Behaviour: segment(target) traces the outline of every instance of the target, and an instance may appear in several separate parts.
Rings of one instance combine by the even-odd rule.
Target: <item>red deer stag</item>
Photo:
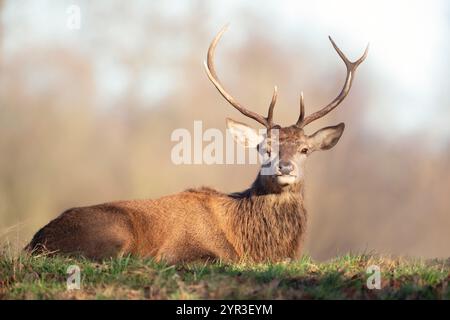
[[[205,64],[206,73],[219,92],[230,104],[244,115],[257,121],[269,130],[278,129],[278,155],[271,160],[275,171],[269,175],[259,173],[250,188],[242,192],[225,194],[209,188],[189,189],[183,192],[157,199],[122,201],[69,209],[38,231],[26,249],[34,253],[43,251],[71,255],[81,255],[94,260],[130,254],[141,257],[151,257],[171,263],[176,263],[204,259],[230,261],[272,262],[300,257],[307,220],[303,197],[303,171],[306,158],[314,151],[329,149],[336,145],[344,130],[344,123],[323,128],[311,135],[305,134],[303,128],[315,120],[325,116],[342,102],[349,92],[357,68],[367,56],[368,48],[358,60],[351,63],[330,37],[331,43],[346,66],[347,74],[343,88],[336,98],[322,109],[305,117],[303,94],[300,99],[300,116],[294,125],[283,127],[272,123],[273,111],[277,98],[277,91],[275,86],[267,117],[258,114],[246,108],[225,90],[216,73],[214,65],[214,56],[216,45],[224,32],[225,27],[215,37],[209,47]],[[246,145],[260,147],[264,140],[270,147],[271,135],[263,140],[256,130],[245,124],[227,118],[227,127],[236,140],[243,141]],[[263,151],[270,154],[269,146]]]

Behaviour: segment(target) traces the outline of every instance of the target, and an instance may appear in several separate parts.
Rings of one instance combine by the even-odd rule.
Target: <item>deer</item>
[[[306,116],[303,93],[300,94],[300,114],[295,124],[285,127],[273,123],[273,113],[277,98],[277,89],[275,85],[267,116],[263,116],[243,106],[224,88],[215,71],[214,57],[216,47],[227,27],[223,27],[210,44],[204,66],[208,78],[227,102],[245,116],[264,126],[268,133],[263,136],[252,126],[227,118],[226,125],[233,137],[248,147],[260,148],[265,154],[271,154],[276,136],[278,147],[277,155],[269,157],[274,171],[270,174],[259,173],[249,188],[243,191],[227,194],[208,187],[193,188],[157,199],[149,199],[118,201],[83,207],[72,208],[65,211],[38,231],[24,249],[33,254],[59,254],[71,256],[80,255],[93,260],[101,260],[129,255],[174,264],[197,261],[251,262],[256,263],[296,260],[301,257],[307,224],[307,212],[304,206],[304,175],[305,161],[312,152],[333,148],[341,138],[345,127],[344,123],[323,128],[310,135],[305,134],[305,126],[326,115],[342,103],[350,91],[357,67],[364,61],[368,53],[368,45],[361,57],[352,63],[329,36],[330,42],[344,63],[347,71],[344,85],[335,99],[318,111]],[[271,134],[275,129],[278,134]]]

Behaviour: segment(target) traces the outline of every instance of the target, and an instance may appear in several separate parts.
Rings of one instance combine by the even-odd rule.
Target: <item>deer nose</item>
[[[290,174],[293,170],[294,168],[293,164],[289,161],[280,161],[279,164],[279,170],[281,174],[286,175]]]

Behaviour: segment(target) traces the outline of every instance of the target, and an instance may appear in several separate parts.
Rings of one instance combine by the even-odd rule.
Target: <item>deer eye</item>
[[[301,151],[302,154],[307,154],[308,152],[308,148],[302,148]]]

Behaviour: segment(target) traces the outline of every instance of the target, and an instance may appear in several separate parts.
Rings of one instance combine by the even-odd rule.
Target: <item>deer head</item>
[[[343,88],[334,100],[320,110],[305,117],[305,110],[303,93],[300,94],[300,114],[296,123],[285,128],[273,123],[273,112],[277,98],[277,89],[275,85],[271,102],[266,117],[258,114],[241,105],[235,98],[227,92],[217,76],[214,65],[215,47],[228,27],[224,27],[216,36],[209,46],[205,68],[208,77],[224,98],[234,107],[244,115],[262,124],[267,130],[267,134],[263,136],[259,135],[255,129],[243,123],[227,119],[227,127],[236,140],[248,147],[256,147],[266,153],[271,163],[271,167],[276,169],[270,174],[258,175],[266,186],[271,186],[273,190],[282,190],[289,186],[297,183],[302,179],[305,160],[313,151],[330,149],[337,144],[344,130],[344,123],[323,128],[308,136],[304,131],[305,126],[329,113],[341,103],[349,93],[357,67],[363,62],[368,53],[368,45],[362,56],[354,62],[350,61],[337,46],[331,37],[328,37],[334,48],[345,64],[347,71],[347,75]],[[271,154],[274,143],[277,143],[278,154],[274,156]],[[271,132],[277,132],[276,136]]]

